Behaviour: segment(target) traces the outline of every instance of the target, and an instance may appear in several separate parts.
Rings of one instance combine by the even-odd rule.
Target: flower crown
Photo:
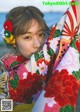
[[[6,22],[5,20],[4,27],[4,31],[3,35],[4,41],[8,44],[14,44],[15,43],[15,39],[13,35],[12,36],[13,27],[12,22],[8,20]]]

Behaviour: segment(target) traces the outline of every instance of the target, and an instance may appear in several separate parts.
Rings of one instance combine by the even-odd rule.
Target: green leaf
[[[78,38],[80,35],[80,34],[79,34],[75,36],[70,45],[72,47],[76,49],[76,42]]]
[[[51,56],[53,56],[54,52],[51,48],[48,50],[48,54]]]
[[[73,71],[72,73],[76,78],[78,81],[80,78],[80,68],[79,71]]]
[[[13,89],[16,89],[18,85],[18,82],[14,80],[10,80],[10,84]]]
[[[10,67],[14,67],[16,65],[21,63],[16,61],[14,62],[10,65]]]
[[[36,54],[34,54],[36,62],[39,58],[39,54],[37,52]]]
[[[4,33],[7,38],[10,38],[11,34],[9,31],[5,30]]]
[[[70,46],[76,49],[76,45],[75,45],[77,38],[75,37],[72,42]]]
[[[74,107],[73,107],[69,105],[63,107],[58,111],[61,112],[74,112]]]
[[[43,52],[40,52],[39,55],[40,58],[43,58],[44,57]]]
[[[18,82],[19,78],[17,74],[14,74],[14,80],[11,80],[9,81],[12,88],[15,89],[17,88],[18,84]]]
[[[14,80],[18,81],[16,80],[19,80],[19,78],[17,74],[15,74],[14,79]]]
[[[39,69],[38,71],[37,69],[36,74],[40,74]]]
[[[61,33],[59,29],[57,30],[56,30],[52,36],[54,38],[55,38],[61,35]]]
[[[43,52],[44,51],[34,54],[36,62],[38,59],[39,59],[44,57]]]

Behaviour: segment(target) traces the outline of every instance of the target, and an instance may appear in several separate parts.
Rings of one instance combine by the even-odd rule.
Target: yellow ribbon
[[[4,40],[5,40],[7,44],[15,44],[15,39],[13,35],[11,35],[10,38],[5,37]]]

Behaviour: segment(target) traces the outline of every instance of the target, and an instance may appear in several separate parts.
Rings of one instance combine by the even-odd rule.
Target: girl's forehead
[[[41,27],[39,22],[37,20],[33,19],[31,21],[31,27],[32,27],[36,25],[39,27]]]
[[[42,30],[41,26],[38,22],[37,20],[32,20],[31,24],[28,30],[27,31],[27,32],[40,31]]]

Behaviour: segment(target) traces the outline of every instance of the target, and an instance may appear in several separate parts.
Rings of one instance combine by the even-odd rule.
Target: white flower
[[[72,73],[74,71],[78,71],[80,68],[79,58],[79,54],[78,54],[76,49],[71,47],[70,47],[66,53],[57,67],[58,70],[65,69],[66,69],[70,72],[68,73]]]
[[[23,74],[23,79],[27,79],[27,75],[28,75],[25,71]]]
[[[43,77],[46,73],[47,75],[48,67],[44,62],[41,63],[39,63],[39,71],[41,75],[42,73]]]
[[[54,98],[47,98],[46,104],[47,103],[49,107],[53,107],[54,104],[56,104],[56,100],[55,102]]]

